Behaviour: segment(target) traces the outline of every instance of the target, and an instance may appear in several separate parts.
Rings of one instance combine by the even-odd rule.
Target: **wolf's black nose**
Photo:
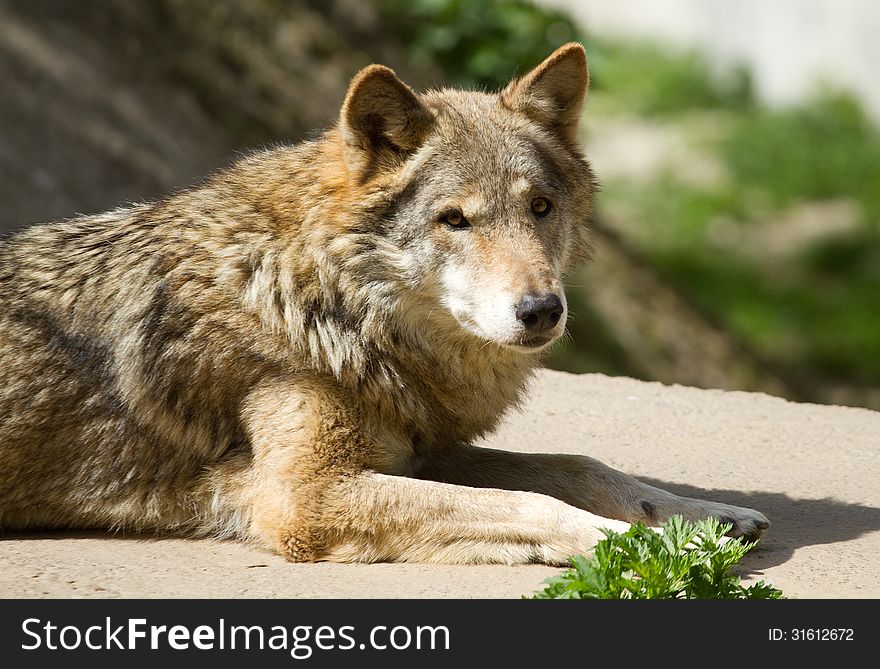
[[[538,334],[551,329],[556,326],[564,312],[564,308],[560,299],[556,294],[548,293],[542,295],[532,294],[527,294],[515,309],[517,319],[523,323],[527,331],[534,334]]]

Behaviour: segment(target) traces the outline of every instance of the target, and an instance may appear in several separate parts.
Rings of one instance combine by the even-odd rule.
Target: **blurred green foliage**
[[[834,379],[873,385],[880,384],[880,133],[867,121],[851,98],[826,94],[807,104],[779,111],[755,107],[726,112],[723,135],[713,148],[727,170],[729,178],[714,186],[696,187],[667,172],[646,183],[620,181],[606,184],[605,202],[625,202],[634,218],[643,223],[632,236],[643,252],[676,287],[766,356],[795,370],[803,366]],[[793,239],[791,252],[782,257],[770,257],[759,249],[762,227],[771,225],[789,208],[802,202],[845,199],[855,204],[857,220],[852,229],[810,240],[799,248]],[[735,241],[720,245],[716,238],[719,224],[740,227]]]
[[[524,73],[517,68],[529,67],[539,62],[557,47],[579,36],[574,24],[565,13],[544,10],[522,0],[378,0],[385,27],[408,48],[413,64],[442,68],[449,84],[470,88],[499,89],[513,77]]]
[[[769,195],[776,206],[783,206],[799,199],[815,199],[851,197],[863,204],[866,214],[875,219],[880,218],[880,133],[869,124],[856,101],[849,96],[826,93],[810,104],[783,110],[756,109],[751,113],[739,116],[722,144],[722,153],[735,183],[740,187],[762,191]]]
[[[634,113],[650,116],[664,116],[695,108],[747,108],[751,103],[751,83],[747,70],[738,68],[719,76],[713,76],[706,64],[695,52],[685,50],[671,51],[654,44],[634,41],[614,41],[591,36],[581,38],[588,49],[591,77],[591,93],[598,93],[611,102],[608,112]]]
[[[476,88],[497,89],[541,60],[564,42],[575,40],[586,44],[590,62],[592,91],[610,92],[622,107],[633,113],[666,114],[693,107],[741,106],[750,102],[750,83],[747,71],[738,69],[721,78],[712,76],[704,61],[695,52],[685,51],[674,54],[650,43],[613,41],[585,35],[566,13],[539,7],[525,0],[377,0],[385,27],[407,48],[414,64],[441,68],[452,85]]]
[[[806,270],[793,277],[783,277],[768,271],[753,261],[734,253],[695,245],[691,247],[653,252],[650,257],[667,277],[683,292],[767,357],[795,370],[805,364],[829,378],[872,384],[880,383],[880,314],[878,310],[880,283],[875,271],[871,274],[847,270],[821,274]],[[875,237],[870,248],[875,262],[880,260]]]

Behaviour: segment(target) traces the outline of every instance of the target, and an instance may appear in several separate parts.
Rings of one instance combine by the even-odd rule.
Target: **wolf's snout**
[[[541,334],[554,328],[558,323],[564,312],[564,307],[559,297],[554,293],[539,294],[527,294],[517,306],[515,311],[517,320],[523,323],[526,330],[531,334]]]

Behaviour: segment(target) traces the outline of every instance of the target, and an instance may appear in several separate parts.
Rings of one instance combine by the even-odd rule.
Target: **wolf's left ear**
[[[433,114],[422,103],[411,89],[399,79],[391,69],[380,65],[370,65],[359,72],[351,82],[341,112],[339,127],[346,162],[351,170],[362,180],[366,180],[378,169],[394,167],[408,153],[418,148],[425,139],[433,123]]]
[[[541,125],[558,134],[567,143],[576,144],[577,128],[588,86],[589,79],[586,56],[583,46],[577,43],[568,43],[559,48],[538,66],[524,76],[511,82],[501,93],[501,101],[508,107],[526,115]]]

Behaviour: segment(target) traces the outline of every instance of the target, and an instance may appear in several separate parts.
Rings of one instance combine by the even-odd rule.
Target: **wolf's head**
[[[562,280],[568,270],[588,254],[587,227],[594,187],[592,173],[577,144],[577,126],[589,82],[584,48],[577,43],[560,47],[540,65],[496,94],[441,89],[418,96],[389,69],[376,65],[365,68],[353,79],[343,106],[338,131],[348,172],[365,185],[374,180],[389,184],[393,202],[383,220],[382,234],[399,252],[399,264],[409,286],[430,304],[433,317],[446,316],[450,328],[522,353],[539,351],[563,333],[568,311]]]

